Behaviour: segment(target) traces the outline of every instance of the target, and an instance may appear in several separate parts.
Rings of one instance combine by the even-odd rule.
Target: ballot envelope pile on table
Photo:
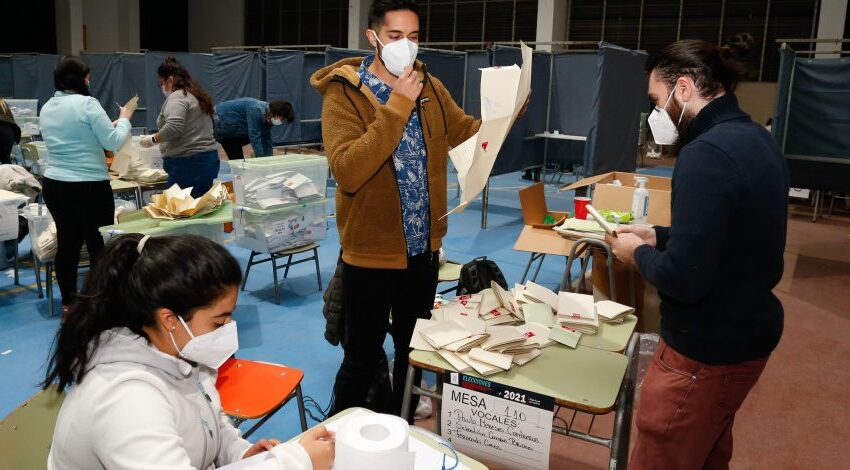
[[[557,342],[573,349],[577,346],[582,334],[596,334],[601,322],[622,323],[627,315],[635,312],[633,308],[610,301],[595,302],[592,295],[553,291],[530,281],[525,286],[518,284],[509,291],[492,281],[491,288],[476,294],[459,296],[447,301],[441,301],[431,313],[431,319],[418,319],[410,345],[412,349],[435,352],[461,372],[474,371],[483,376],[492,375],[529,362],[541,354],[540,350]]]

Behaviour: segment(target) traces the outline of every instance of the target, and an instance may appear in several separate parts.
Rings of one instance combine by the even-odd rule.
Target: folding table
[[[610,439],[553,424],[553,432],[611,448],[609,469],[627,468],[627,463],[634,389],[636,379],[639,335],[633,333],[637,318],[630,314],[623,324],[604,324],[596,335],[583,335],[578,347],[573,349],[557,344],[542,349],[539,357],[522,366],[515,366],[510,370],[486,377],[486,380],[554,397],[557,406],[596,415],[616,412],[614,431]],[[442,397],[442,376],[447,371],[457,371],[437,353],[417,350],[410,353],[401,416],[407,416],[414,395],[428,396],[435,401],[435,433],[440,434],[439,410]],[[437,374],[437,387],[435,393],[413,384],[416,369],[432,371]]]

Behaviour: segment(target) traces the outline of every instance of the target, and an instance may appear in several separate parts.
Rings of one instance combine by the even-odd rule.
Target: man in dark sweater
[[[784,159],[774,138],[740,109],[733,93],[740,74],[734,48],[720,47],[701,41],[680,41],[665,48],[650,64],[649,94],[656,106],[649,120],[656,141],[676,145],[679,153],[673,175],[671,227],[621,227],[616,238],[607,238],[618,259],[636,264],[643,276],[658,289],[661,297],[661,340],[645,379],[636,417],[638,435],[629,468],[727,468],[732,455],[732,430],[735,414],[759,377],[783,330],[783,307],[772,291],[782,277],[787,215],[788,176]]]

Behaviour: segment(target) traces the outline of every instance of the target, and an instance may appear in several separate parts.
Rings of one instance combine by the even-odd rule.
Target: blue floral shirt
[[[424,138],[418,113],[414,109],[406,125],[402,139],[393,154],[394,165],[401,199],[403,225],[407,246],[408,256],[414,256],[427,252],[429,244],[430,218],[429,198],[427,172],[427,156]],[[393,90],[368,70],[374,58],[374,54],[365,58],[358,71],[360,78],[369,88],[381,104],[386,104]]]

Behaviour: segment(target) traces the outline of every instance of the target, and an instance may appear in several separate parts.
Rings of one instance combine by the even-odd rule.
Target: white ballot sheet
[[[532,49],[521,42],[522,66],[492,67],[481,69],[481,110],[482,120],[479,132],[448,152],[457,171],[461,193],[460,204],[445,215],[461,212],[480,195],[487,183],[491,171],[500,150],[512,126],[530,95],[531,86]]]

